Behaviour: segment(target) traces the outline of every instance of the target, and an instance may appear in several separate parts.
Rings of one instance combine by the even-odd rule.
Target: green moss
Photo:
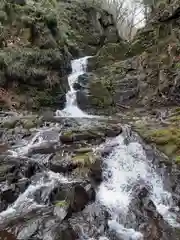
[[[72,158],[73,162],[79,163],[82,167],[88,167],[95,161],[95,157],[92,152],[87,152],[89,153],[81,153],[81,154],[79,153]]]
[[[151,143],[155,143],[157,147],[167,155],[171,157],[176,157],[180,149],[180,132],[179,127],[174,126],[170,126],[166,128],[161,128],[156,130],[152,130],[152,128],[149,128],[145,125],[140,126],[139,124],[139,126],[135,128],[137,132],[139,132],[142,137],[148,142]]]
[[[126,55],[129,57],[130,57],[141,54],[145,49],[145,48],[142,44],[140,39],[137,39],[137,40],[133,42],[129,50]]]
[[[61,65],[63,60],[62,55],[57,49],[55,50],[49,49],[45,50],[36,48],[25,48],[17,49],[11,48],[7,48],[5,49],[0,51],[0,68],[4,68],[15,63],[19,66],[23,66],[28,68],[33,65],[40,66],[47,66],[50,68],[54,69],[58,69]]]
[[[175,157],[175,162],[179,164],[180,162],[180,156],[179,155]]]
[[[168,119],[173,122],[176,123],[180,121],[180,115],[179,114],[175,116],[173,116]],[[179,113],[179,112],[178,112]]]
[[[91,152],[92,152],[92,148],[88,147],[81,147],[83,148],[75,149],[74,152],[80,154]]]
[[[95,58],[92,58],[92,61],[94,61],[94,64],[95,68],[99,68],[105,66],[107,66],[107,64],[111,64],[115,62],[115,61],[122,60],[126,59],[127,57],[126,55],[129,50],[129,44],[126,43],[122,41],[123,42],[115,43],[109,43],[103,46],[100,50]]]
[[[63,201],[59,201],[55,203],[56,206],[61,207],[67,207],[68,206],[68,202],[65,200],[61,200]]]
[[[146,50],[147,50],[156,43],[156,33],[154,29],[150,28],[142,28],[137,32],[136,36],[132,42],[130,47],[129,49],[129,53],[128,51],[127,56],[131,57],[137,55],[139,55]]]
[[[41,124],[42,124],[42,119],[35,117],[31,118],[22,120],[21,121],[22,126],[26,129],[29,129],[34,128]]]
[[[106,83],[105,81],[103,85],[103,81],[99,81],[95,82],[92,82],[90,85],[90,89],[92,96],[91,94],[90,99],[92,106],[94,106],[98,108],[107,108],[111,106],[113,106],[113,102],[111,90],[110,84],[109,86],[107,82]]]
[[[177,63],[176,62],[174,68],[179,70],[180,68],[180,62]]]
[[[1,10],[0,11],[0,22],[2,23],[6,22],[8,18],[6,12]]]
[[[15,128],[15,127],[19,122],[19,120],[17,119],[10,119],[1,123],[1,127],[4,128],[10,129]]]

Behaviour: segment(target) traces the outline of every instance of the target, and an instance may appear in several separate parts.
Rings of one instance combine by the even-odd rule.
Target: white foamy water
[[[27,155],[32,147],[37,147],[42,145],[40,144],[51,142],[58,142],[59,140],[58,127],[56,130],[56,127],[52,128],[44,127],[41,129],[39,129],[32,139],[29,141],[25,141],[25,142],[24,146],[18,147],[17,147],[13,150],[8,150],[8,151],[12,156],[16,158],[19,156],[24,157],[22,156],[27,156]]]
[[[48,200],[49,195],[54,188],[59,183],[67,183],[71,182],[67,180],[68,179],[59,174],[50,171],[45,174],[44,174],[37,176],[35,180],[31,183],[24,193],[22,193],[12,205],[4,211],[0,213],[0,223],[3,223],[4,220],[7,220],[20,215],[23,214],[27,213],[33,210],[34,209],[45,207],[46,200]],[[35,194],[41,191],[42,188],[43,190],[40,197],[42,203],[39,203],[35,201]]]
[[[66,105],[64,109],[62,110],[57,110],[56,112],[56,116],[61,117],[65,117],[84,118],[93,118],[96,116],[89,115],[85,113],[77,106],[76,95],[76,91],[73,87],[74,83],[76,83],[78,79],[79,76],[83,75],[86,71],[88,59],[90,57],[85,57],[75,60],[74,60],[71,62],[72,66],[72,72],[68,77],[69,90],[66,95]]]
[[[112,229],[117,231],[122,236],[127,235],[122,239],[141,239],[141,234],[133,231],[132,229],[125,229],[122,225],[117,222],[118,216],[122,216],[126,217],[129,209],[129,204],[130,204],[133,191],[132,187],[139,179],[144,180],[147,184],[152,186],[152,194],[151,198],[155,204],[159,212],[170,224],[174,226],[178,226],[175,220],[175,216],[169,210],[172,205],[172,201],[170,193],[164,190],[162,181],[160,176],[158,176],[155,170],[149,162],[143,149],[141,145],[137,142],[132,142],[128,145],[124,145],[124,137],[121,135],[112,140],[107,141],[120,143],[117,147],[115,147],[112,153],[105,159],[105,163],[104,174],[105,179],[100,186],[98,193],[98,200],[108,209],[111,214],[113,221],[108,224]]]

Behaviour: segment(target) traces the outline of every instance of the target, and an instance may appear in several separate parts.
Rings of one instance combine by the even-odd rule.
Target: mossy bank
[[[63,108],[65,101],[65,94],[68,89],[67,76],[71,71],[71,66],[70,61],[74,58],[95,54],[101,46],[108,42],[118,42],[119,38],[113,20],[112,16],[105,11],[101,10],[97,6],[85,4],[77,1],[52,1],[48,0],[38,1],[29,0],[25,1],[14,1],[2,0],[0,8],[0,67],[1,107],[13,109],[16,108],[27,108],[36,110],[43,106],[47,106]]]
[[[179,2],[174,0],[169,4],[164,1],[156,6],[154,11],[147,22],[144,28],[139,29],[134,39],[130,42],[111,43],[101,48],[95,56],[89,60],[89,71],[93,72],[88,80],[89,83],[87,87],[88,91],[86,95],[88,106],[85,105],[85,101],[79,105],[85,109],[89,109],[89,111],[99,112],[107,115],[113,112],[118,112],[128,108],[141,107],[149,108],[169,106],[178,106],[180,102],[179,88],[180,84],[179,71],[180,71],[179,64],[180,47],[179,43],[180,39],[179,22],[179,15],[175,14],[180,6]]]

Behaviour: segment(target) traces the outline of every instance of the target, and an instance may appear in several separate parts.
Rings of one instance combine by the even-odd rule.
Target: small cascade
[[[78,79],[79,76],[83,75],[86,71],[88,59],[89,57],[85,57],[83,58],[82,58],[75,60],[72,61],[72,72],[68,77],[69,90],[66,95],[66,105],[64,109],[62,110],[57,110],[56,112],[56,116],[59,117],[65,117],[84,118],[91,118],[96,116],[92,116],[85,113],[80,109],[78,108],[76,100],[76,91],[73,86],[74,86],[74,84]]]
[[[61,175],[60,174],[49,171],[50,172],[41,173],[36,176],[35,176],[34,180],[31,185],[27,188],[25,192],[19,196],[15,202],[6,210],[0,213],[0,225],[2,224],[9,219],[13,219],[14,218],[23,215],[21,214],[26,214],[30,212],[34,209],[36,209],[46,207],[46,203],[51,192],[59,183],[69,183],[69,182],[66,178]],[[42,190],[42,194],[40,197],[39,202],[36,201],[36,194],[41,193]]]
[[[148,186],[151,186],[151,199],[154,203],[158,211],[168,223],[174,227],[180,227],[180,225],[176,222],[176,218],[175,214],[170,212],[170,210],[173,205],[171,194],[164,189],[161,177],[157,174],[151,163],[148,160],[141,144],[137,142],[133,141],[126,145],[124,142],[124,138],[122,134],[112,140],[106,140],[112,143],[118,143],[118,146],[114,148],[113,152],[105,159],[104,166],[104,180],[99,189],[98,194],[98,200],[101,204],[107,208],[110,213],[112,220],[109,221],[109,227],[113,230],[117,232],[119,236],[122,236],[122,239],[128,239],[126,240],[135,239],[141,240],[142,238],[141,233],[136,232],[132,229],[124,228],[123,225],[126,224],[127,226],[126,218],[127,214],[131,207],[130,204],[132,199],[133,191],[134,191],[133,187],[139,180],[143,180]],[[123,216],[120,220],[119,216]]]
[[[28,155],[29,151],[31,148],[40,146],[42,143],[51,142],[58,142],[59,138],[59,134],[56,134],[58,133],[53,131],[57,129],[56,128],[52,128],[44,127],[40,129],[39,129],[32,139],[28,142],[27,140],[24,145],[25,146],[19,147],[17,147],[13,150],[8,150],[8,151],[12,156],[17,158],[19,156],[24,156]],[[51,134],[48,134],[49,133]]]

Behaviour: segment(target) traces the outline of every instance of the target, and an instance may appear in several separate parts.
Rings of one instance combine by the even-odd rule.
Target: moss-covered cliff
[[[144,28],[140,29],[134,39],[130,44],[126,43],[110,44],[102,47],[95,57],[89,60],[89,70],[94,72],[93,77],[89,77],[89,93],[88,95],[89,107],[106,114],[112,111],[118,111],[119,106],[134,107],[145,107],[150,108],[156,106],[161,106],[178,105],[180,102],[179,86],[180,82],[180,66],[180,19],[177,13],[180,6],[179,1],[173,0],[170,5],[164,0],[156,6],[149,21]]]
[[[111,15],[95,6],[80,3],[74,0],[70,1],[42,0],[35,1],[33,0],[22,1],[12,0],[0,0],[0,81],[1,93],[0,99],[3,107],[13,108],[24,107],[33,108],[37,109],[42,106],[58,106],[63,109],[65,98],[65,94],[68,88],[67,79],[67,74],[71,71],[70,62],[72,58],[96,53],[101,46],[108,42],[118,42],[119,38]]]

